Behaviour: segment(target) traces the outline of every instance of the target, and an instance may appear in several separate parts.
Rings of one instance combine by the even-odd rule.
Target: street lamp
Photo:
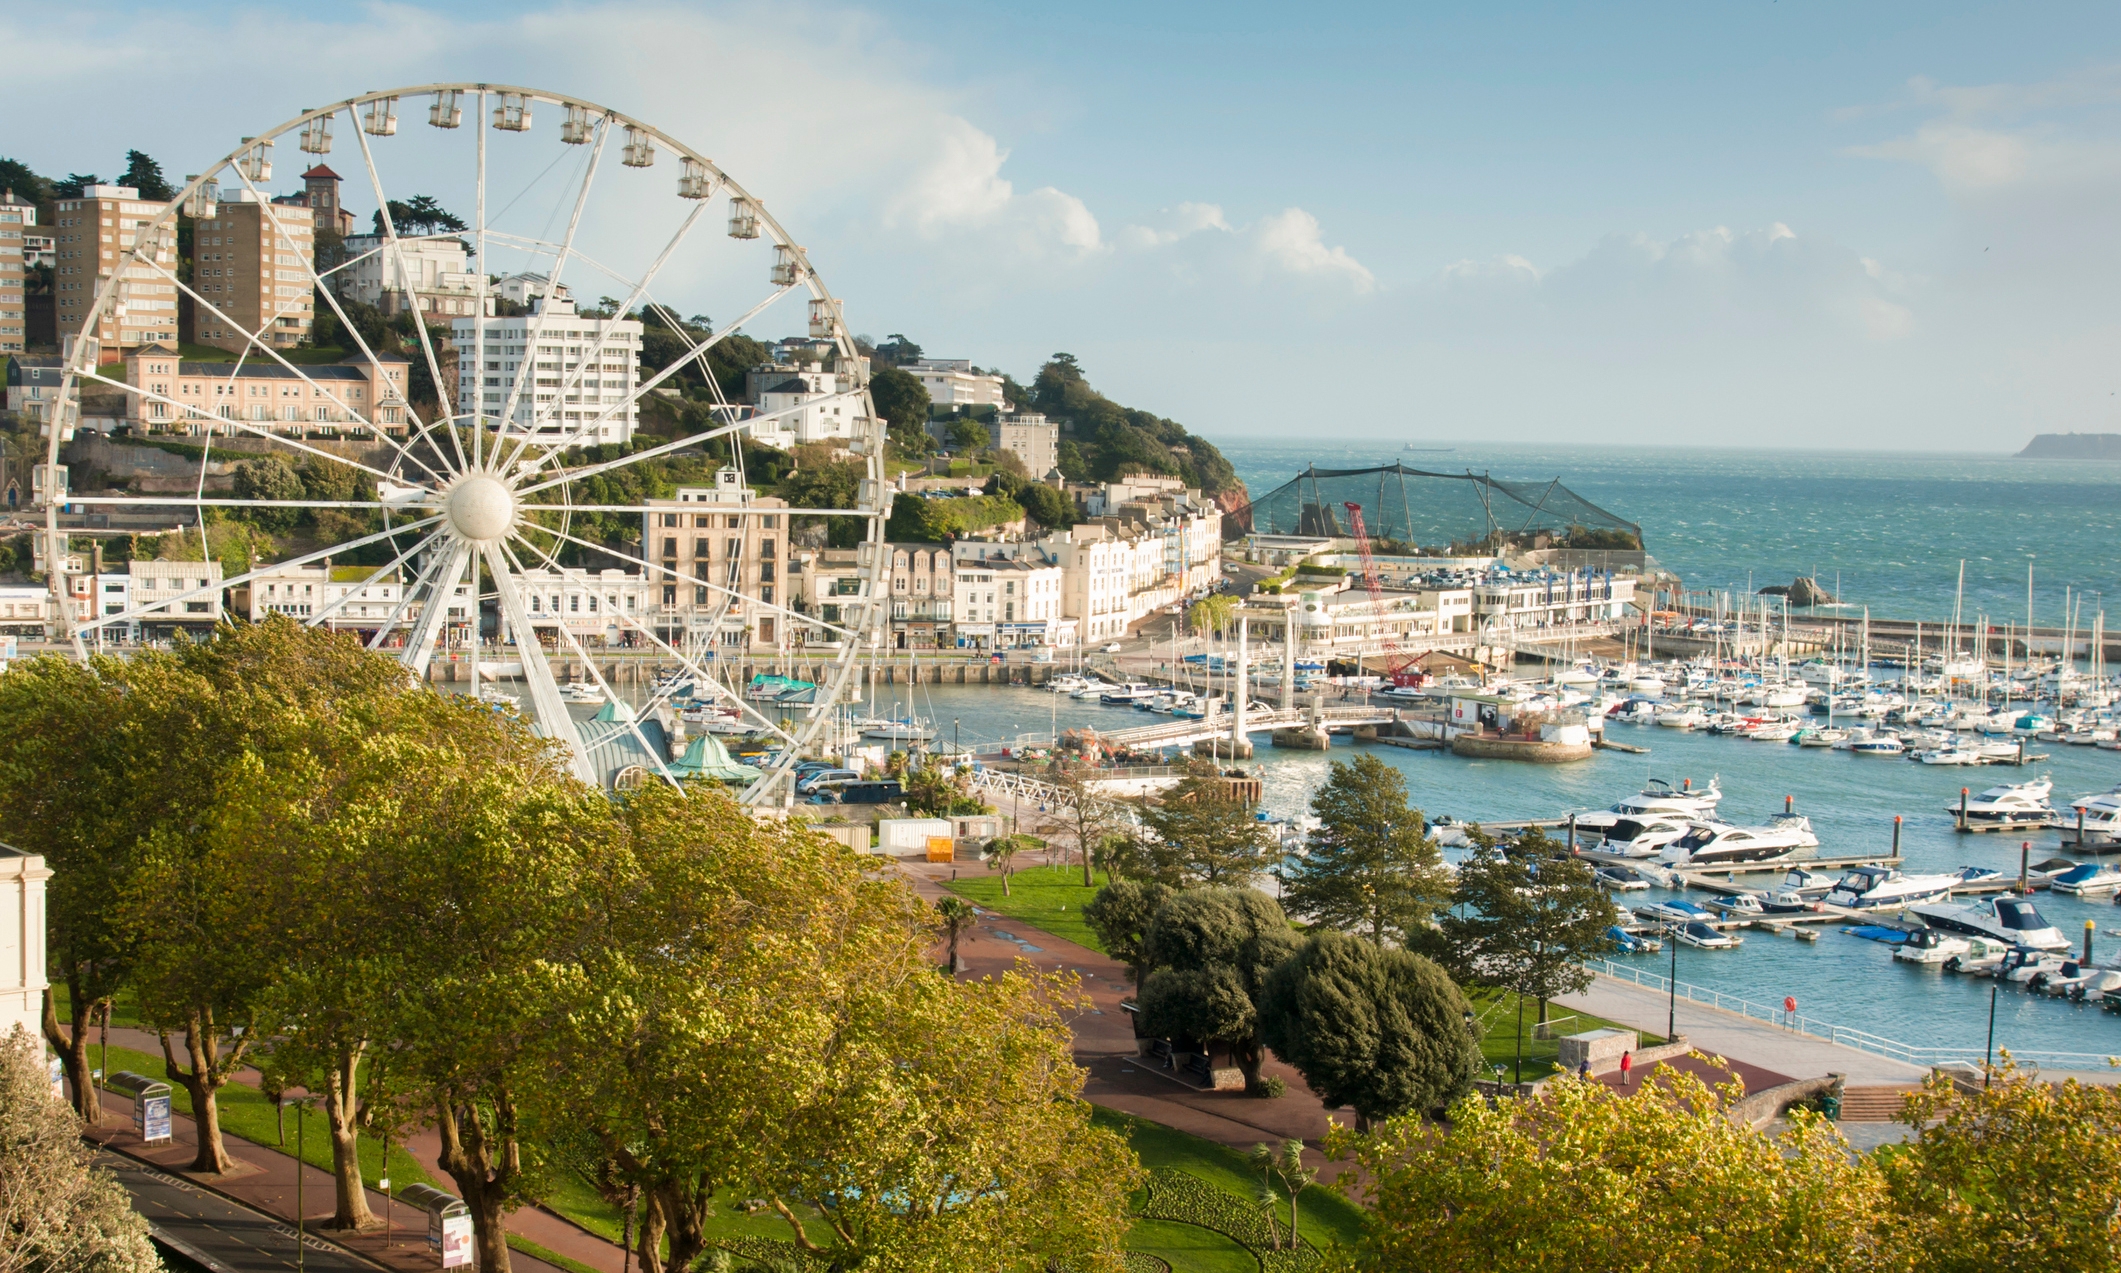
[[[306,1164],[305,1149],[306,1111],[318,1099],[313,1095],[306,1094],[302,1096],[289,1098],[287,1102],[296,1106],[298,1113],[298,1148],[296,1168],[297,1200],[297,1269],[299,1273],[306,1268],[305,1206],[304,1197],[305,1168]]]
[[[1677,938],[1678,928],[1672,925],[1666,925],[1667,938],[1671,947],[1670,975],[1668,979],[1669,1000],[1668,1005],[1668,1025],[1666,1042],[1670,1043],[1676,1036],[1676,959],[1679,942]]]

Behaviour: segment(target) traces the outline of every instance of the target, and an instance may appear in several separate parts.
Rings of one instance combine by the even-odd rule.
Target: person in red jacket
[[[1631,1051],[1624,1052],[1620,1064],[1620,1071],[1624,1087],[1631,1082],[1631,1072],[1633,1064]]]

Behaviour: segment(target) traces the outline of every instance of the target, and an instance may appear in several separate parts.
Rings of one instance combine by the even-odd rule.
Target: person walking
[[[1633,1065],[1631,1051],[1625,1051],[1620,1062],[1620,1071],[1624,1088],[1631,1083],[1631,1072]]]
[[[1589,1081],[1591,1077],[1591,1073],[1588,1058],[1580,1060],[1577,1075],[1582,1081]]]

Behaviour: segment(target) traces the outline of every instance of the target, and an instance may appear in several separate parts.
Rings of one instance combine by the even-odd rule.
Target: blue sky
[[[181,174],[301,107],[383,84],[478,78],[533,83],[647,117],[715,155],[781,214],[846,301],[850,326],[1027,375],[1053,349],[1076,352],[1101,388],[1209,434],[2012,450],[2034,431],[2121,430],[2121,239],[2111,226],[2121,189],[2121,9],[2089,5],[1486,6],[1178,4],[667,5],[650,3],[377,5],[302,12],[243,6],[132,7],[91,3],[71,7],[0,5],[0,47],[41,50],[0,82],[1,151],[51,172],[111,170],[128,144],[148,149]],[[151,83],[166,108],[80,112],[83,77]],[[706,294],[669,298],[687,312],[729,313],[728,302]]]

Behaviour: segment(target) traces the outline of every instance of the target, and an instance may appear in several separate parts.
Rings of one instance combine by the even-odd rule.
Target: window
[[[760,563],[760,578],[762,582],[772,582],[775,578],[775,564],[769,561]]]
[[[662,515],[662,525],[665,527],[676,527],[679,523],[679,515],[674,513],[666,513]],[[665,541],[670,542],[674,543],[674,541]]]
[[[663,541],[663,555],[667,558],[674,558],[677,554],[677,539],[673,537],[665,537]]]
[[[700,537],[695,540],[694,556],[699,559],[704,560],[711,556],[711,540],[706,537]]]
[[[771,538],[765,538],[760,541],[759,556],[763,559],[772,559],[776,556],[775,540]]]
[[[726,542],[726,557],[733,562],[741,555],[742,540],[736,537],[729,537]]]
[[[727,519],[727,526],[731,529],[740,529],[742,525],[742,518],[738,515],[729,515]]]
[[[694,601],[696,605],[702,605],[706,603],[708,599],[708,588],[704,586],[696,586],[694,589]]]
[[[770,514],[762,515],[761,524],[764,529],[775,529],[777,524],[777,515]]]
[[[662,590],[662,603],[667,607],[676,605],[676,587],[672,585],[665,585]]]
[[[694,524],[696,528],[707,528],[712,526],[713,522],[712,517],[709,515],[695,515]]]

